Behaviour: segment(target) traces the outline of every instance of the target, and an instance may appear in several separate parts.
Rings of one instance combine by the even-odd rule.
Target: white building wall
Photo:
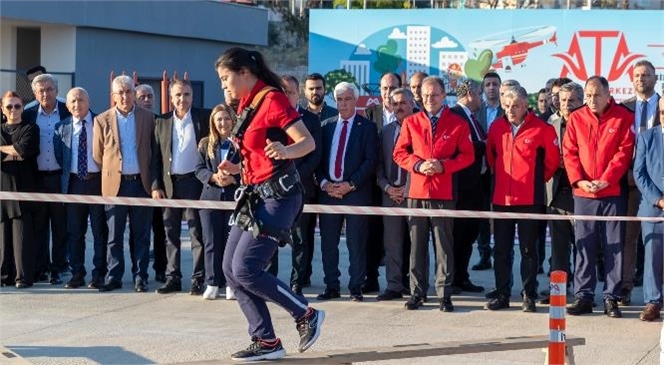
[[[410,78],[414,72],[422,72],[429,73],[430,61],[431,29],[429,26],[407,26],[407,48],[406,52],[407,66],[407,77]]]
[[[360,88],[360,95],[364,95],[367,93],[363,90],[362,86],[369,83],[370,63],[369,61],[355,61],[342,60],[340,63],[340,67],[350,73],[354,76]]]

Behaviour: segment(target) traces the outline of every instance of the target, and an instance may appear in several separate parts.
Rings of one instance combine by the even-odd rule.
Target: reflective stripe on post
[[[566,304],[567,300],[566,295],[567,273],[564,271],[555,271],[550,274],[550,306],[549,329],[548,365],[565,365],[565,333],[566,325],[565,318]]]

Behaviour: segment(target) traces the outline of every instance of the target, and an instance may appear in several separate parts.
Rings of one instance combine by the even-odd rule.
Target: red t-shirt
[[[241,141],[238,141],[243,164],[242,175],[245,184],[258,184],[268,180],[277,173],[293,164],[293,160],[276,160],[267,157],[264,149],[267,145],[266,139],[286,145],[292,143],[285,131],[290,125],[300,120],[300,114],[291,105],[285,94],[280,91],[271,91],[266,94],[262,102],[256,111]],[[246,98],[241,98],[238,109],[239,116],[244,109],[250,105],[254,97],[266,84],[259,80]]]

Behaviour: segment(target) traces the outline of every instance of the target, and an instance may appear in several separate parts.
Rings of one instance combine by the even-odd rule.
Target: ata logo
[[[625,74],[631,75],[632,65],[636,59],[646,56],[642,54],[631,53],[628,48],[624,33],[620,31],[578,31],[573,36],[567,53],[563,53],[553,54],[552,56],[562,59],[565,63],[561,71],[560,77],[566,77],[571,73],[578,79],[585,80],[594,75],[601,75],[606,77],[609,82],[617,80]],[[587,51],[592,50],[593,46],[582,48],[580,44],[583,41],[594,44],[594,64],[587,64],[583,53],[584,49]],[[614,54],[610,68],[605,71],[603,63],[603,54]],[[594,67],[589,74],[586,66]],[[603,46],[606,46],[607,51],[603,53]]]

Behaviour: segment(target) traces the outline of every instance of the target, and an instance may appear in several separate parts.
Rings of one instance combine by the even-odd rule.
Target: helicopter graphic
[[[511,71],[517,64],[523,67],[529,53],[533,49],[544,45],[550,42],[557,46],[557,37],[556,28],[552,26],[537,26],[535,27],[528,27],[492,34],[483,39],[478,39],[469,43],[469,47],[473,49],[476,54],[488,49],[492,51],[494,55],[491,66],[495,69],[502,69],[506,71]]]

